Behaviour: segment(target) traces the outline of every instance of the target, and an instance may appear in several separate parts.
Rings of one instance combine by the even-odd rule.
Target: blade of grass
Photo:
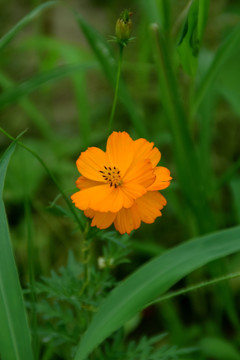
[[[1,245],[0,258],[0,316],[1,330],[2,328],[0,339],[0,352],[2,360],[20,360],[24,359],[33,360],[30,337],[30,333],[27,321],[23,298],[12,248],[6,215],[2,196],[5,177],[9,161],[17,143],[13,142],[4,154],[0,162],[0,241]]]
[[[42,4],[36,8],[23,18],[7,33],[0,39],[0,52],[19,32],[19,31],[38,16],[46,9],[58,3],[57,1],[50,1],[43,4]]]
[[[208,0],[199,0],[198,3],[198,16],[197,33],[197,37],[201,42],[201,40],[203,36],[207,20],[208,16],[208,12],[210,1]]]
[[[210,280],[206,281],[193,285],[186,287],[188,288],[183,288],[179,290],[172,292],[169,293],[153,301],[146,306],[148,306],[177,297],[177,296],[184,295],[187,293],[201,289],[209,286],[214,285],[220,282],[224,282],[228,280],[235,279],[240,277],[240,273],[232,273],[234,274],[229,274]]]
[[[90,352],[113,332],[124,324],[128,320],[145,307],[152,301],[168,290],[172,286],[186,275],[214,260],[219,259],[233,253],[240,251],[240,226],[224,230],[193,239],[166,252],[143,266],[114,289],[107,298],[93,318],[92,322],[80,343],[74,360],[84,360]]]
[[[158,73],[162,105],[163,105],[173,139],[173,149],[180,183],[185,196],[195,216],[196,225],[199,233],[206,233],[213,229],[214,222],[207,202],[206,195],[202,180],[200,168],[196,154],[195,148],[192,139],[188,126],[188,120],[180,100],[179,91],[172,63],[171,53],[170,53],[165,40],[159,30],[157,24],[152,24],[151,28],[152,32],[153,46],[156,57],[156,64]]]
[[[239,47],[240,41],[240,25],[237,25],[232,31],[219,48],[206,74],[202,80],[200,84],[196,93],[195,98],[193,102],[191,112],[193,116],[196,113],[201,103],[208,92],[210,88],[213,84],[218,74],[220,73],[221,69],[225,62],[232,53],[233,50]]]
[[[22,97],[28,95],[32,92],[38,89],[42,86],[50,82],[53,82],[64,77],[72,74],[78,71],[82,71],[88,68],[92,67],[92,64],[76,64],[66,65],[52,70],[45,73],[39,74],[26,81],[7,90],[0,96],[0,108],[2,108],[17,101]]]
[[[78,13],[76,16],[76,20],[88,42],[91,48],[95,54],[108,80],[114,89],[115,88],[117,69],[116,62],[110,47],[106,41],[100,36],[98,32],[93,29]],[[140,136],[146,136],[146,132],[147,133],[143,118],[139,113],[136,106],[135,106],[127,89],[123,81],[120,79],[119,88],[119,97],[121,101],[124,105],[128,112],[133,125]]]
[[[54,138],[55,134],[53,134],[52,129],[51,129],[49,124],[46,120],[46,119],[40,112],[37,108],[30,100],[26,98],[23,98],[19,100],[19,104],[26,113],[43,136],[48,139],[51,140]],[[8,89],[15,86],[14,82],[7,77],[6,75],[1,72],[0,73],[0,84],[4,89]]]
[[[35,360],[39,359],[39,344],[38,333],[37,310],[36,306],[37,302],[35,287],[35,268],[36,258],[34,249],[33,238],[33,227],[31,213],[31,201],[29,196],[28,187],[29,184],[28,179],[28,175],[26,169],[26,165],[28,161],[25,157],[26,155],[24,151],[20,152],[21,170],[22,168],[21,176],[19,177],[18,186],[22,187],[23,191],[23,195],[24,213],[26,232],[25,233],[25,238],[27,241],[27,256],[28,274],[28,278],[30,293],[30,301],[29,322],[31,330],[32,340],[32,348]]]

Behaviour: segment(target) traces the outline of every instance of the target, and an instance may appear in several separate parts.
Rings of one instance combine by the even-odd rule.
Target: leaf
[[[188,16],[185,23],[179,43],[177,48],[181,63],[184,69],[190,76],[194,76],[196,72],[197,66],[197,58],[199,50],[200,39],[197,36],[198,14],[198,1],[195,0],[192,4],[190,8]]]
[[[47,83],[52,82],[74,73],[77,71],[85,70],[87,68],[91,67],[91,64],[75,64],[67,65],[53,69],[53,70],[37,75],[26,81],[7,90],[0,95],[0,108],[15,102],[24,96],[28,95],[32,92],[36,90]]]
[[[58,1],[49,1],[37,7],[23,18],[6,34],[0,39],[0,52],[18,33],[18,32],[39,15],[40,15],[42,11],[58,3],[56,2]]]
[[[200,347],[204,355],[208,358],[212,358],[220,360],[226,360],[224,359],[233,360],[238,360],[239,358],[239,351],[230,343],[223,339],[215,337],[209,337],[201,340]]]
[[[227,61],[218,78],[216,82],[216,90],[228,101],[232,108],[239,117],[240,115],[240,99],[239,84],[240,80],[239,65],[239,60],[240,52],[238,47],[234,55]]]
[[[90,352],[113,332],[145,307],[152,301],[168,290],[172,286],[186,275],[206,264],[212,261],[234,253],[240,250],[240,226],[199,237],[178,246],[170,250],[143,266],[115,288],[106,299],[94,317],[87,331],[83,337],[80,343],[74,360],[84,360]]]
[[[230,189],[232,193],[234,207],[235,209],[235,216],[238,223],[240,223],[240,178],[239,176],[235,176],[230,182]]]
[[[1,330],[0,343],[0,352],[2,360],[23,360],[21,359],[33,360],[30,338],[30,334],[20,285],[12,248],[5,210],[2,195],[5,177],[9,161],[14,151],[16,143],[12,143],[11,145],[4,154],[0,161],[0,249],[1,247],[0,256],[0,321],[2,332]]]
[[[192,114],[195,114],[204,98],[208,93],[209,90],[213,85],[217,77],[220,73],[227,60],[232,56],[236,48],[239,48],[240,40],[240,25],[237,25],[231,32],[225,40],[220,46],[214,58],[205,75],[201,80],[200,84],[196,93],[193,105],[192,106]]]

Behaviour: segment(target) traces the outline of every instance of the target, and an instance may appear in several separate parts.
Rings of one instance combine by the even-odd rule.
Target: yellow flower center
[[[104,166],[104,170],[100,170],[99,172],[100,172],[105,182],[108,183],[111,187],[113,186],[116,188],[120,185],[122,184],[122,178],[121,180],[120,170],[114,166],[115,167],[108,167]]]

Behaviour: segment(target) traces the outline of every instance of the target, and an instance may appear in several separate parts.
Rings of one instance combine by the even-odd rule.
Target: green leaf
[[[232,108],[239,117],[240,115],[240,99],[239,84],[240,80],[239,65],[239,60],[240,52],[238,47],[235,52],[232,56],[225,64],[220,73],[216,82],[216,90],[228,101]]]
[[[205,338],[201,340],[200,346],[201,350],[206,357],[207,355],[207,358],[211,358],[221,360],[238,360],[239,358],[239,351],[230,343],[223,339],[214,337]]]
[[[195,114],[204,98],[206,96],[213,85],[217,77],[220,73],[227,60],[232,56],[234,51],[239,48],[240,40],[240,25],[237,25],[231,32],[219,48],[214,58],[205,75],[201,80],[200,84],[196,93],[194,101],[191,110],[193,115]]]
[[[3,156],[0,161],[0,249],[1,247],[0,255],[0,322],[1,326],[0,347],[1,360],[32,360],[33,358],[30,339],[30,334],[20,285],[12,248],[5,210],[2,195],[5,177],[8,164],[15,147],[15,143],[12,143]]]
[[[137,312],[142,310],[147,304],[155,299],[165,292],[178,281],[191,272],[212,261],[236,252],[240,250],[240,227],[236,227],[230,229],[224,230],[197,238],[176,247],[170,250],[143,266],[113,290],[104,302],[94,317],[78,348],[75,360],[84,360],[90,352],[113,332],[124,324],[128,320],[134,316]]]
[[[0,39],[0,51],[18,34],[20,30],[33,20],[39,15],[40,15],[42,11],[58,3],[56,2],[58,1],[49,1],[41,5],[36,8],[23,18],[6,34]]]
[[[38,129],[42,134],[42,135],[50,140],[53,139],[53,132],[46,118],[42,115],[40,111],[29,99],[25,98],[24,98],[19,101],[19,103],[22,108],[33,122]],[[15,86],[14,82],[2,72],[0,70],[0,86],[5,90]]]
[[[240,178],[239,176],[235,176],[230,182],[230,189],[232,193],[234,207],[235,209],[235,216],[238,223],[240,223]]]
[[[91,67],[91,64],[76,64],[66,65],[52,70],[35,76],[28,80],[7,90],[0,95],[0,108],[15,102],[19,100],[22,97],[28,95],[42,86],[50,82],[52,82],[79,71],[85,70],[87,68]]]
[[[194,76],[196,72],[197,66],[197,58],[199,50],[200,38],[199,40],[197,36],[198,14],[198,1],[195,0],[190,8],[188,16],[186,20],[178,46],[177,50],[179,55],[180,61],[184,69],[190,76]]]

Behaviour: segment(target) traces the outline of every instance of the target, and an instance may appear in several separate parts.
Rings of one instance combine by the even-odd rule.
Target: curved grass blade
[[[28,95],[42,86],[50,82],[53,82],[64,77],[72,74],[77,71],[81,71],[86,69],[92,66],[92,64],[76,64],[66,65],[38,75],[26,81],[7,90],[0,95],[0,109],[8,105],[17,101],[22,97]]]
[[[19,104],[32,121],[38,129],[41,134],[49,140],[51,141],[55,136],[55,135],[48,122],[44,116],[36,106],[27,98],[22,98],[24,99],[19,100]],[[14,83],[13,81],[2,72],[0,70],[0,85],[6,92],[6,89],[13,88],[15,84]]]
[[[83,337],[80,343],[74,360],[84,360],[90,352],[113,332],[121,326],[149,303],[161,295],[182,278],[193,271],[212,261],[240,251],[240,226],[202,236],[180,245],[170,250],[143,266],[114,289],[103,303],[99,310],[95,315],[87,331]]]
[[[25,359],[29,360],[33,360],[33,356],[31,347],[30,334],[20,285],[12,248],[7,221],[2,195],[5,177],[9,161],[14,151],[16,144],[13,142],[0,160],[0,249],[1,247],[0,256],[0,322],[1,326],[0,347],[1,360],[21,360]]]
[[[23,18],[7,33],[0,39],[0,51],[14,38],[17,33],[29,23],[33,20],[39,15],[40,15],[42,11],[58,3],[57,1],[50,1],[41,5],[36,8]]]
[[[226,61],[235,49],[239,48],[240,42],[240,25],[237,25],[232,31],[223,43],[219,48],[206,74],[202,80],[197,91],[191,111],[192,111],[192,114],[195,114],[208,91],[213,84],[217,76],[220,72],[222,67]]]

